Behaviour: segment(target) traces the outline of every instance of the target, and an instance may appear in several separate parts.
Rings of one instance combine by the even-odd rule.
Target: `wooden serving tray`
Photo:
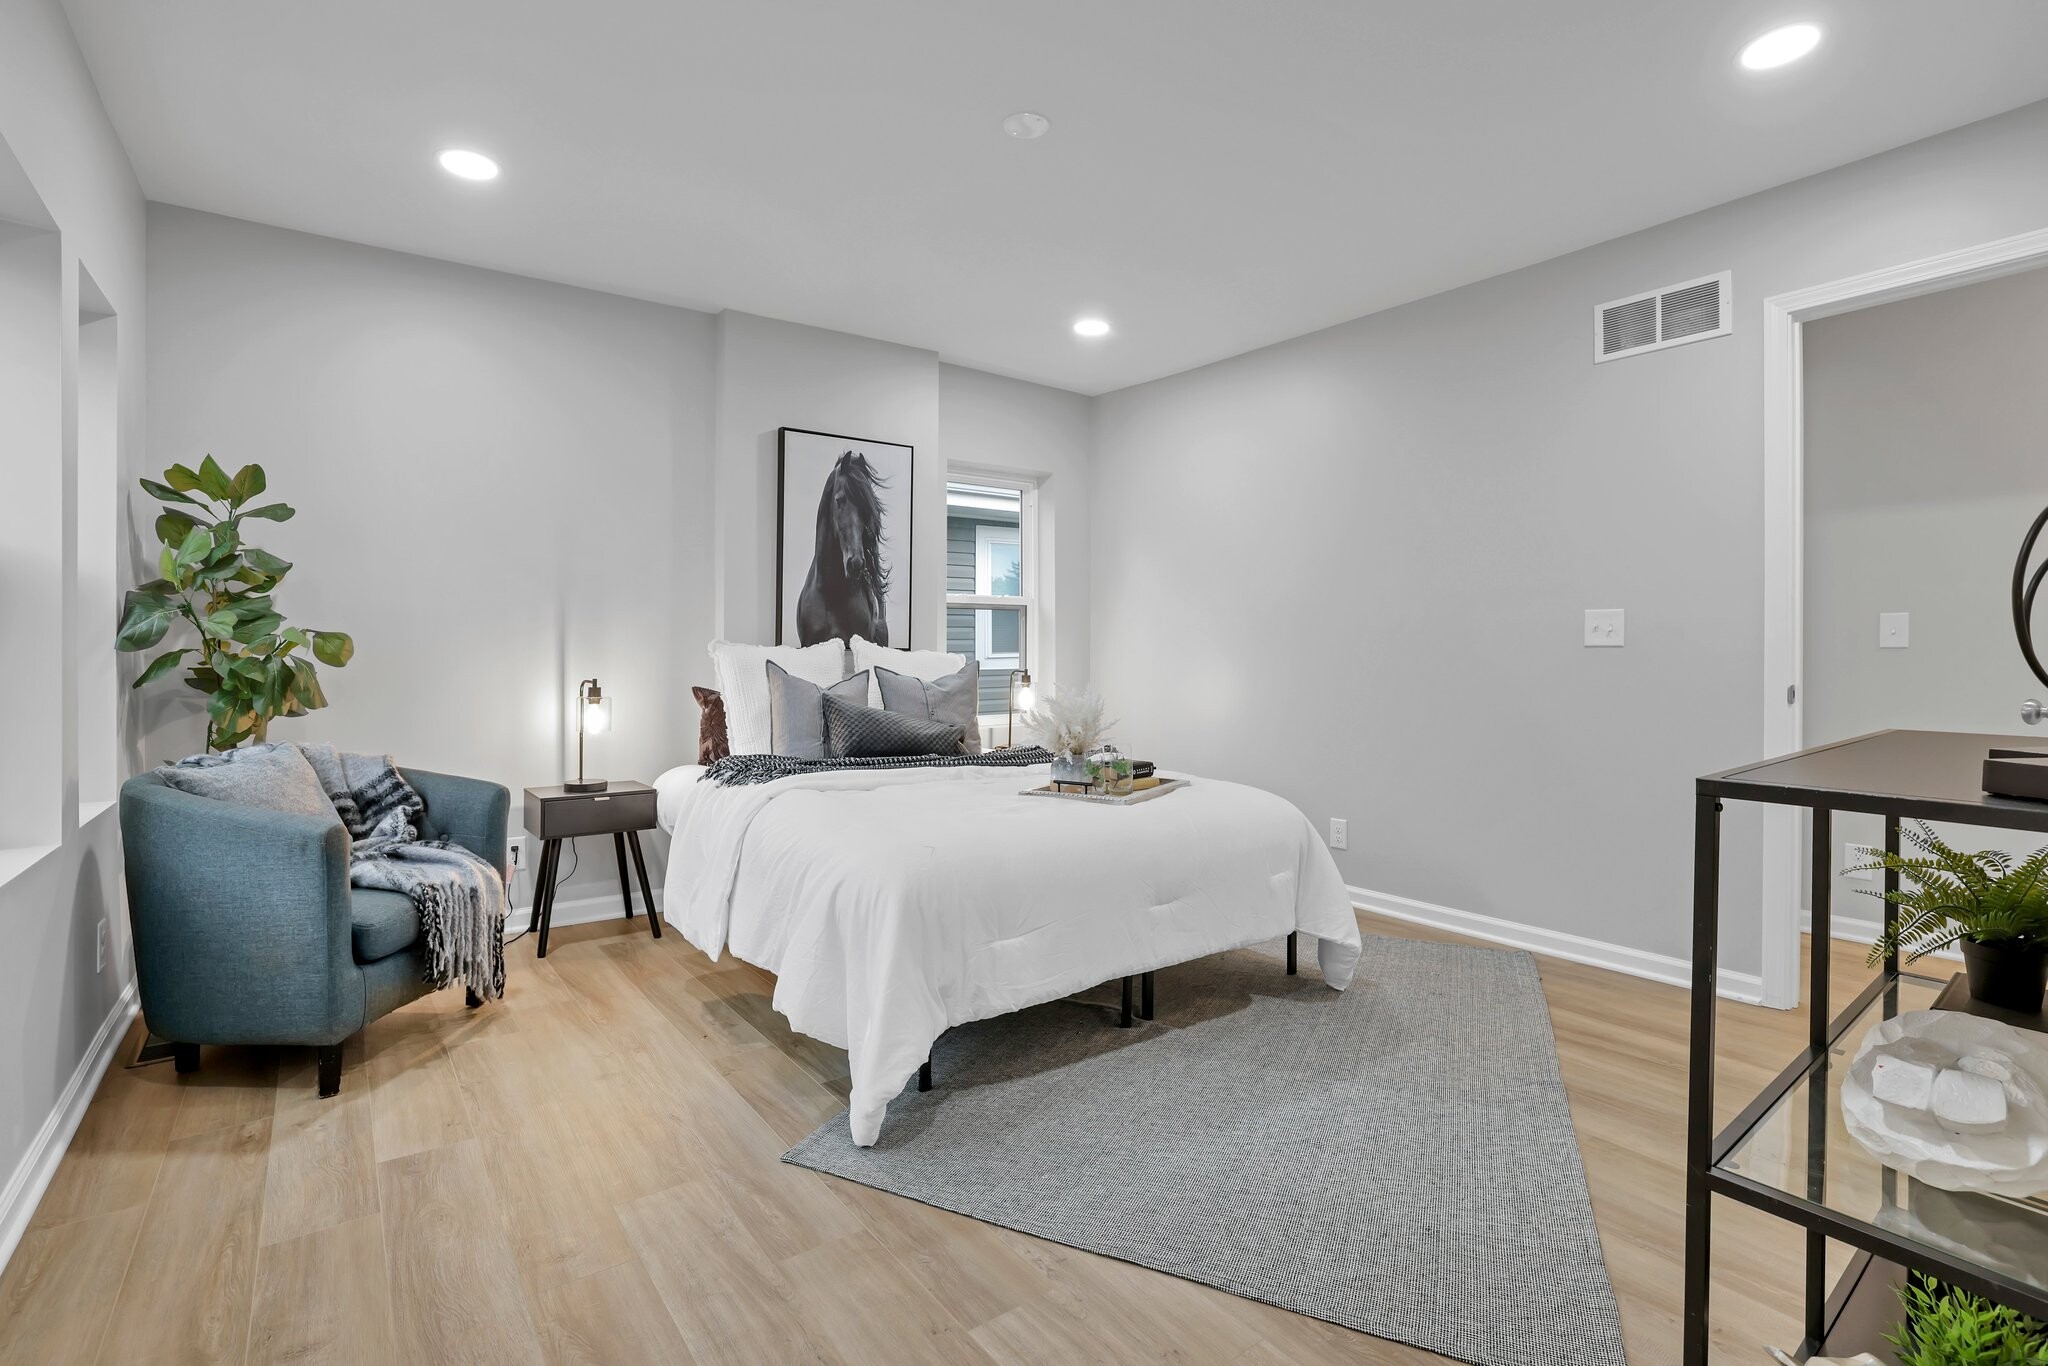
[[[1019,795],[1053,797],[1104,805],[1128,806],[1137,804],[1189,785],[1190,780],[1183,778],[1168,778],[1160,781],[1158,785],[1124,795],[1109,795],[1090,792],[1063,791],[1050,785],[1025,790]]]

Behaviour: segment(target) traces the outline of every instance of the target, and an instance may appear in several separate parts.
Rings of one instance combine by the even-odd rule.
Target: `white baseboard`
[[[552,923],[555,928],[624,918],[624,908],[620,899],[613,895],[599,895],[571,900],[557,900],[553,911]],[[506,935],[522,933],[531,927],[531,907],[516,907],[507,912]],[[636,919],[645,910],[636,888],[633,907]],[[657,915],[663,903],[663,890],[658,887],[653,889]]]
[[[1353,903],[1359,909],[1537,953],[1683,987],[1691,986],[1691,965],[1687,960],[1437,905],[1405,897],[1350,886]],[[1718,972],[1718,994],[1723,998],[1754,1004],[1763,1001],[1761,976],[1723,969]]]
[[[0,1192],[0,1268],[4,1268],[25,1233],[29,1223],[116,1052],[126,1029],[138,1009],[136,986],[130,982],[107,1015],[60,1096]]]

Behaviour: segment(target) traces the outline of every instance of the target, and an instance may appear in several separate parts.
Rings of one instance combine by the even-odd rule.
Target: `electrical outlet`
[[[1877,876],[1875,870],[1847,871],[1880,858],[1883,851],[1876,847],[1851,843],[1843,845],[1843,876],[1851,880],[1874,881]]]
[[[525,842],[523,837],[514,836],[508,842],[508,857],[510,869],[515,873],[526,866],[525,851]]]
[[[1340,818],[1331,818],[1329,842],[1331,848],[1337,850],[1343,850],[1348,848],[1348,820]]]
[[[109,942],[109,928],[106,920],[102,919],[97,922],[96,931],[96,972],[103,973],[106,964]]]
[[[1586,609],[1584,613],[1584,646],[1589,647],[1620,647],[1624,645],[1624,609]]]

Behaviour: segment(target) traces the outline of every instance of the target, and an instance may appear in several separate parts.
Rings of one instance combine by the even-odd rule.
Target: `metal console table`
[[[1853,1047],[1870,1025],[1907,1009],[1961,1008],[2042,1029],[2041,1017],[2018,1017],[1971,1002],[1960,981],[1901,972],[1896,959],[1838,1015],[1830,1016],[1829,985],[1833,811],[1865,812],[1884,818],[1886,849],[1897,852],[1897,822],[1913,818],[2048,833],[2048,804],[1986,795],[1980,789],[1981,765],[1989,747],[2013,745],[2013,737],[1926,731],[1886,731],[1698,779],[1696,792],[1692,1011],[1688,1116],[1683,1360],[1687,1366],[1708,1366],[1712,1196],[1729,1197],[1806,1229],[1802,1356],[1882,1349],[1873,1332],[1899,1318],[1890,1289],[1907,1270],[1920,1270],[2040,1318],[2048,1318],[2048,1203],[1936,1191],[1882,1166],[1840,1128],[1839,1090]],[[1717,1135],[1714,1118],[1720,812],[1725,799],[1804,807],[1812,811],[1812,954],[1809,1045]],[[1857,1249],[1832,1292],[1826,1281],[1829,1238]]]

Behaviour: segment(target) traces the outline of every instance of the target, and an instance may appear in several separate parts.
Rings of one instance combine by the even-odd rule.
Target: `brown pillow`
[[[692,691],[701,708],[698,755],[697,763],[707,766],[729,755],[726,714],[722,695],[713,689],[693,686]]]

